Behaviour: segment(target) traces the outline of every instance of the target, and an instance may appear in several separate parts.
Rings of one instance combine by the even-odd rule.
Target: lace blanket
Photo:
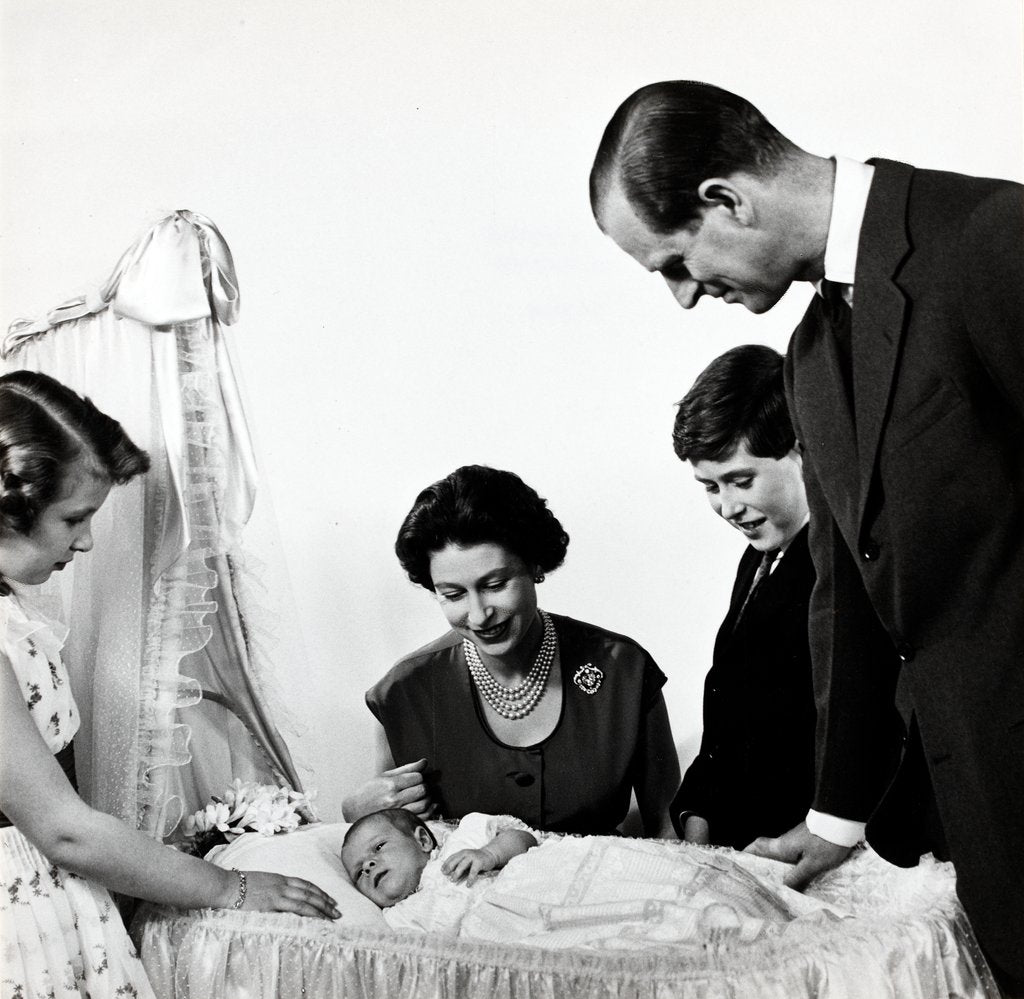
[[[911,871],[891,867],[870,851],[861,852],[802,897],[781,886],[785,866],[745,855],[677,844],[598,837],[548,837],[540,847],[513,861],[473,903],[456,940],[431,933],[403,933],[279,915],[211,911],[190,914],[149,907],[135,923],[143,958],[157,995],[169,999],[213,999],[220,996],[429,997],[486,996],[490,999],[668,999],[692,995],[710,999],[887,999],[997,999],[997,991],[955,896],[953,868],[927,859]]]
[[[843,910],[755,876],[733,852],[670,848],[665,843],[612,837],[557,837],[513,860],[504,871],[481,881],[458,930],[462,939],[499,943],[514,940],[524,945],[555,949],[635,950],[687,946],[703,951],[709,943],[731,941],[743,945],[786,934],[818,934],[822,923],[844,918]]]

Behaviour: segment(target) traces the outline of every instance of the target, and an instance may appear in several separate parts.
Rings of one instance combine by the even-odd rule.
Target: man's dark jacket
[[[869,822],[868,839],[885,858],[907,866],[935,845],[923,820],[930,781],[958,882],[958,893],[981,942],[998,965],[1024,982],[1024,197],[1020,185],[876,161],[857,255],[850,354],[853,404],[844,385],[840,340],[830,333],[821,298],[816,296],[790,344],[786,372],[790,406],[803,450],[817,581],[811,603],[810,630],[819,711],[816,809]],[[882,732],[894,697],[911,731],[904,763],[888,790],[888,748]]]

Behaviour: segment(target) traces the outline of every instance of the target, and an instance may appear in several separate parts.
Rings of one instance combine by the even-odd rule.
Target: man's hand
[[[387,808],[405,808],[423,819],[430,818],[436,810],[423,779],[423,772],[428,764],[425,758],[385,771],[378,777],[372,778],[344,799],[342,809],[346,821],[352,822],[371,812]]]
[[[778,838],[760,837],[745,848],[744,852],[793,864],[794,868],[784,877],[784,884],[801,892],[818,875],[839,866],[851,852],[852,848],[838,845],[812,834],[807,828],[806,823],[801,823]]]

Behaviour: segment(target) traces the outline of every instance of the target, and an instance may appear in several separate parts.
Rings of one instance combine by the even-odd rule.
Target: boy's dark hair
[[[412,836],[417,829],[421,828],[426,831],[434,847],[438,846],[436,838],[427,825],[415,814],[405,808],[388,808],[369,813],[356,820],[346,832],[342,845],[342,850],[356,830],[371,819],[383,817],[397,830]]]
[[[714,360],[707,366],[678,405],[673,431],[673,446],[676,454],[682,461],[722,460],[728,458],[743,440],[753,456],[781,459],[794,447],[795,437],[785,397],[783,377],[784,357],[770,347],[759,345],[745,345],[731,349]]]

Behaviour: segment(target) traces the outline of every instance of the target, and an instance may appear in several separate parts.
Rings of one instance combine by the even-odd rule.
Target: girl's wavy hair
[[[401,526],[395,546],[398,559],[411,581],[429,590],[433,589],[430,566],[431,557],[451,544],[465,547],[485,543],[496,543],[518,557],[529,567],[547,573],[563,564],[570,538],[542,498],[515,473],[477,465],[461,467],[421,492]]]
[[[67,469],[77,460],[84,457],[93,472],[121,485],[150,468],[149,456],[132,442],[119,423],[57,380],[43,373],[21,370],[0,376],[0,533],[30,534],[41,512],[60,495]]]

